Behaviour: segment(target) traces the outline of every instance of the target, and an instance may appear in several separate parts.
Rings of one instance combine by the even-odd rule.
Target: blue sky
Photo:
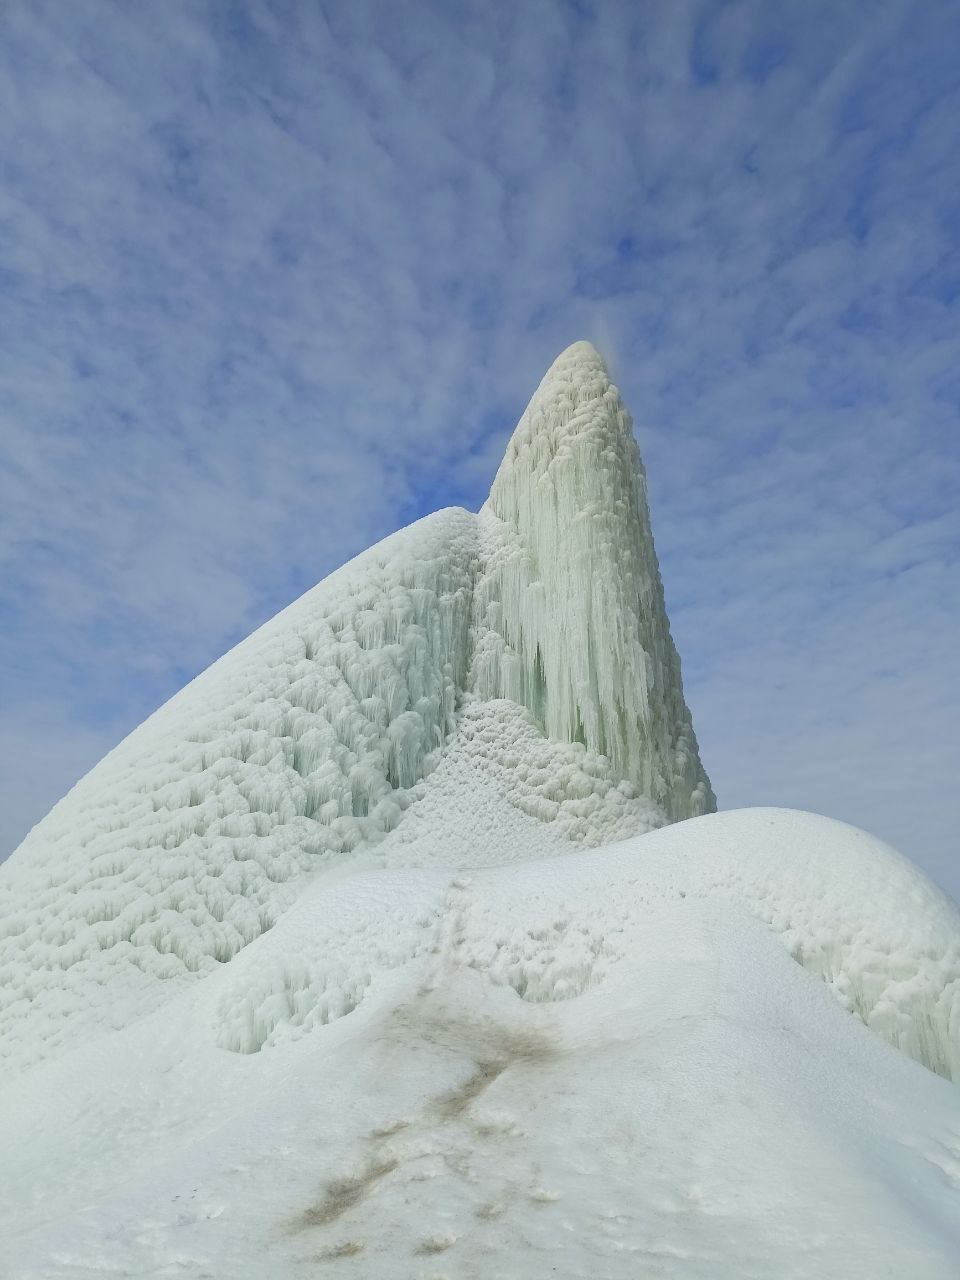
[[[894,843],[960,898],[960,661],[960,422],[960,10],[954,0],[793,0],[729,2],[382,3],[8,0],[0,10],[0,703],[0,857],[106,749],[211,660],[346,558],[418,515],[453,502],[478,507],[527,397],[558,350],[584,336],[604,350],[633,415],[649,474],[655,534],[695,726],[721,805],[789,804],[853,821]]]

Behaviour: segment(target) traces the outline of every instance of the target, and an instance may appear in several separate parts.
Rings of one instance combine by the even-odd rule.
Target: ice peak
[[[491,501],[495,503],[501,476],[513,466],[517,458],[533,450],[534,455],[546,464],[561,448],[563,443],[583,431],[619,434],[630,431],[629,419],[622,411],[616,389],[612,386],[606,365],[599,351],[588,341],[578,341],[565,349],[553,362],[540,382],[512,437],[491,492]]]
[[[619,773],[663,806],[670,817],[678,820],[714,808],[715,800],[702,766],[682,690],[678,657],[671,639],[647,507],[645,475],[627,411],[599,353],[589,342],[577,342],[560,354],[542,380],[514,432],[482,513],[487,535],[486,566],[475,589],[476,643],[472,672],[475,691],[485,697],[508,697],[529,707],[551,737],[580,743],[609,757]]]
[[[588,340],[578,340],[567,347],[557,356],[545,375],[541,385],[551,378],[555,371],[575,366],[578,370],[595,369],[605,376],[609,373],[601,352]]]

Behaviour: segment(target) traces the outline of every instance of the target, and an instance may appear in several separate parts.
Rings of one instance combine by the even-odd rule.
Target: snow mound
[[[504,866],[501,881],[450,850],[449,838],[468,847],[472,823],[450,817],[454,795],[445,783],[431,796],[435,775],[426,783],[427,797],[443,803],[411,811],[410,867],[462,869],[440,908],[422,914],[420,927],[429,928],[441,917],[450,922],[440,948],[463,966],[478,969],[529,1001],[571,999],[597,983],[630,952],[629,929],[640,930],[650,904],[694,900],[724,904],[764,925],[799,965],[826,983],[840,1005],[888,1043],[939,1075],[960,1080],[960,911],[933,883],[893,849],[856,828],[820,816],[790,810],[750,809],[710,815],[602,847],[590,860],[573,861],[562,829],[553,829],[552,849],[542,840],[548,824],[529,827],[502,793],[492,791],[483,811],[488,867]],[[357,874],[317,881],[311,905],[299,904],[297,911],[317,913],[307,938],[298,933],[296,946],[283,942],[285,928],[304,929],[294,913],[278,926],[268,945],[305,963],[313,953],[320,978],[285,985],[313,991],[320,1000],[332,985],[341,993],[367,988],[372,970],[392,968],[438,945],[383,923],[345,925],[346,907],[326,902],[324,892],[359,894]],[[264,963],[262,950],[252,949],[235,971],[237,990],[260,990]],[[509,881],[529,888],[493,913],[475,886]],[[314,997],[301,994],[276,1021],[303,1025],[302,1009]],[[269,983],[271,999],[282,985],[274,976]],[[337,956],[335,979],[330,978],[329,956]],[[330,937],[327,915],[336,921],[336,937]],[[472,779],[459,795],[466,805]],[[388,839],[400,841],[402,826]],[[517,837],[526,855],[518,858]]]
[[[847,936],[834,970],[876,974],[888,1001],[914,1016],[896,970],[898,959],[920,969],[956,936],[956,911],[894,853],[854,828],[791,811],[759,810],[705,816],[603,848],[464,871],[391,867],[318,879],[269,932],[155,1013],[34,1069],[0,1094],[5,1205],[0,1212],[0,1270],[6,1275],[62,1280],[90,1273],[295,1280],[325,1271],[389,1280],[396,1276],[660,1276],[680,1280],[718,1276],[953,1280],[960,1243],[960,1109],[955,1088],[885,1044],[842,1008],[824,983],[792,960],[798,939]],[[503,797],[504,823],[524,817]]]
[[[656,849],[644,847],[659,863],[648,868],[653,876],[669,876],[679,891],[732,901],[773,929],[797,962],[829,984],[840,1003],[884,1039],[939,1074],[960,1081],[960,910],[938,887],[897,851],[866,833],[833,820],[801,812],[759,808],[712,815],[677,827],[678,841],[667,831],[658,834]]]

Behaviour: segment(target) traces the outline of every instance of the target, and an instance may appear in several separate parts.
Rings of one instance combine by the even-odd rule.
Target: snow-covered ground
[[[960,1271],[960,1046],[960,912],[915,867],[869,835],[822,817],[768,808],[719,814],[699,758],[668,625],[631,424],[596,352],[580,343],[559,357],[524,414],[481,515],[450,509],[418,522],[346,565],[203,674],[118,747],[49,814],[0,873],[0,1277],[27,1280],[97,1276],[296,1280],[302,1277],[611,1277],[955,1280]]]
[[[910,996],[955,912],[890,850],[843,824],[786,811],[759,810],[707,816],[607,847],[475,870],[383,869],[321,877],[273,927],[234,959],[151,1014],[53,1059],[4,1088],[2,1103],[4,1218],[0,1231],[0,1273],[8,1276],[371,1277],[890,1277],[955,1278],[960,1250],[960,1111],[956,1087],[870,1033],[791,952],[830,936],[847,940],[832,956],[832,982],[842,995],[868,985],[911,1020]],[[485,809],[496,838],[522,844],[530,821],[505,803]],[[765,890],[779,938],[754,914]]]

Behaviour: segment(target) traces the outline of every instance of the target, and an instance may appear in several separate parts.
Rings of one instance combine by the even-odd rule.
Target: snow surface
[[[363,1277],[783,1277],[954,1280],[960,1249],[960,1110],[955,1087],[869,1033],[743,904],[759,886],[792,895],[811,849],[819,852],[794,928],[810,937],[831,927],[859,934],[862,972],[911,927],[895,923],[903,889],[920,878],[880,843],[840,823],[788,811],[756,810],[706,816],[603,848],[464,871],[408,868],[331,873],[308,888],[269,933],[153,1013],[45,1063],[6,1086],[0,1104],[5,1215],[0,1222],[0,1275],[19,1277]],[[488,840],[531,821],[502,798]],[[439,846],[461,822],[443,814],[432,835]],[[904,914],[918,926],[925,904],[906,901]],[[895,932],[871,931],[876,914]]]
[[[174,697],[78,784],[0,870],[0,1276],[28,1280],[83,1277],[525,1277],[885,1277],[956,1280],[960,1255],[960,1095],[946,1077],[960,1078],[960,912],[913,865],[868,835],[824,818],[771,808],[716,814],[683,695],[649,525],[642,470],[625,412],[596,351],[580,342],[558,358],[523,416],[483,512],[441,511],[382,542],[313,589]]]

